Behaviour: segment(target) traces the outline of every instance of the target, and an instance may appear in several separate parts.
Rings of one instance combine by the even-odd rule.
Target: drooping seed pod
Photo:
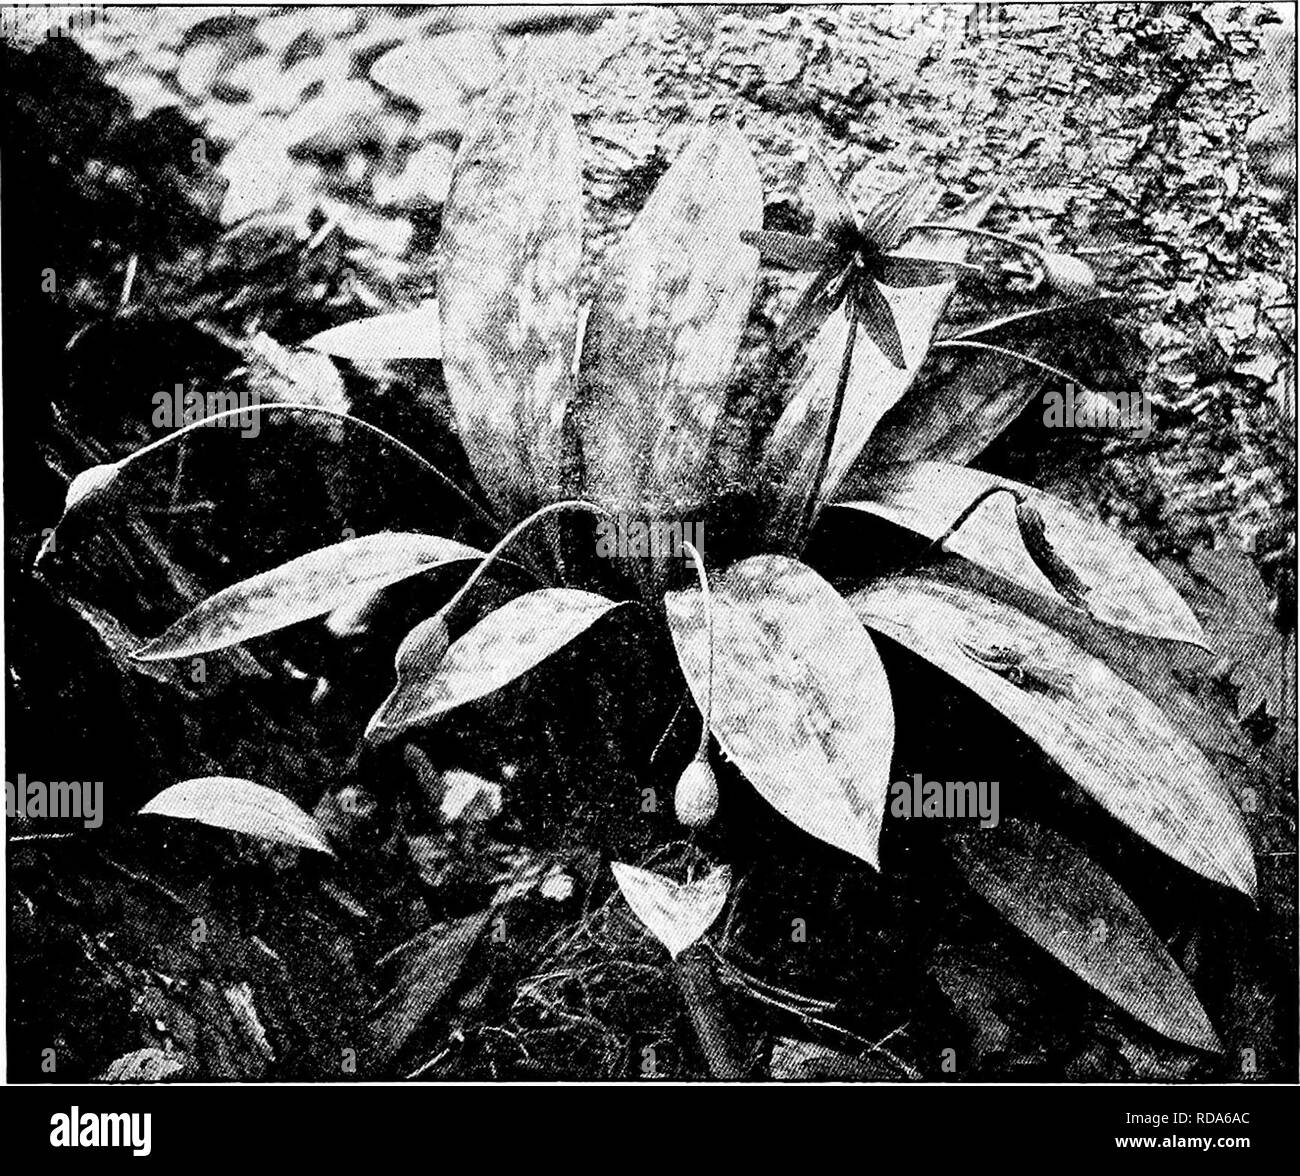
[[[1076,256],[1053,252],[1044,252],[1040,257],[1046,281],[1053,289],[1066,297],[1078,299],[1088,297],[1096,292],[1098,284],[1095,272],[1089,264]]]
[[[105,495],[113,485],[120,469],[119,463],[106,463],[91,467],[78,473],[69,484],[65,500],[65,513],[69,512],[80,503]]]
[[[707,760],[696,758],[689,763],[679,779],[674,796],[674,806],[678,820],[684,825],[691,828],[701,828],[708,824],[717,814],[719,797],[716,777]]]
[[[400,644],[395,657],[395,667],[399,678],[420,671],[427,671],[437,666],[444,659],[450,644],[450,635],[443,613],[439,612],[416,625],[406,636]]]
[[[1035,564],[1060,595],[1076,607],[1086,609],[1086,594],[1090,589],[1053,547],[1046,533],[1046,525],[1040,510],[1028,500],[1020,500],[1016,507],[1016,517],[1020,535],[1027,551]]]

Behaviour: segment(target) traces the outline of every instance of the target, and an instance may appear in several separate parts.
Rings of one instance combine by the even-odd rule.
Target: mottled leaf
[[[437,301],[430,299],[411,310],[379,315],[331,328],[308,339],[303,345],[329,355],[347,359],[367,361],[397,359],[437,359],[441,357],[441,336],[440,315]]]
[[[1041,514],[1050,546],[1084,586],[1082,600],[1088,612],[1101,622],[1138,633],[1201,645],[1207,640],[1195,615],[1167,580],[1125,539],[1100,522],[1087,518],[1062,499],[1017,482],[947,462],[898,463],[851,476],[841,493],[852,499],[835,505],[875,515],[933,541],[939,539],[978,495],[1001,485],[1025,497]],[[1036,594],[1060,600],[1060,594],[1025,548],[1012,494],[996,494],[985,500],[945,543],[944,548]]]
[[[699,881],[683,884],[656,873],[622,863],[612,862],[611,867],[621,892],[633,911],[641,921],[675,958],[701,938],[716,919],[725,905],[730,889],[730,871],[728,866],[720,867]]]
[[[155,1047],[133,1051],[114,1060],[97,1076],[96,1081],[111,1083],[148,1083],[161,1082],[185,1069],[188,1060],[185,1056],[169,1053]]]
[[[1242,816],[1210,762],[1148,698],[1059,633],[1002,602],[969,589],[913,575],[885,579],[849,597],[862,622],[945,671],[1018,726],[1106,810],[1160,850],[1199,874],[1255,896],[1255,867]]]
[[[888,788],[895,725],[889,686],[873,642],[842,597],[814,571],[795,561],[776,556],[761,556],[741,562],[713,580],[714,670],[712,730],[722,748],[769,804],[804,831],[877,867],[877,848]],[[700,710],[706,704],[709,645],[700,592],[673,592],[666,596],[668,619],[679,662]]]
[[[565,457],[563,424],[572,391],[571,368],[577,325],[576,283],[582,248],[581,178],[577,135],[554,78],[535,60],[535,49],[525,44],[500,80],[477,105],[457,155],[438,245],[438,287],[444,372],[462,442],[483,490],[508,514],[519,515],[562,494]]]
[[[254,836],[275,843],[305,847],[333,855],[318,821],[281,793],[244,779],[216,776],[187,780],[170,787],[155,796],[140,810],[140,814],[179,818]]]
[[[367,738],[386,739],[437,718],[455,708],[495,692],[545,661],[587,630],[620,603],[589,592],[570,589],[544,589],[520,595],[491,613],[454,642],[439,662],[412,665],[410,672],[400,674],[395,688],[370,721]]]
[[[1031,823],[1012,820],[993,830],[949,838],[957,862],[973,888],[1016,927],[1090,985],[1132,1015],[1172,1040],[1200,1049],[1221,1052],[1221,1044],[1190,983],[1134,903],[1106,872],[1059,833]]]
[[[856,461],[884,414],[907,390],[928,353],[933,334],[956,285],[947,280],[942,285],[895,289],[876,288],[899,335],[896,353],[892,332],[884,336],[889,356],[861,330],[855,340],[849,378],[835,440],[820,497],[821,505],[835,498],[840,484]],[[813,487],[847,340],[849,317],[843,306],[826,321],[809,344],[791,379],[788,403],[763,446],[760,462],[762,479],[779,494],[774,529],[788,540],[796,534]],[[914,233],[899,254],[960,262],[969,248],[958,234]],[[954,224],[973,225],[981,219],[989,203],[983,200],[952,220]]]
[[[134,657],[145,660],[191,656],[227,647],[325,614],[359,597],[450,562],[479,559],[484,553],[451,540],[415,533],[381,533],[324,547],[231,586],[206,599],[159,636],[134,652]]]
[[[672,518],[698,506],[708,450],[748,314],[757,267],[757,251],[739,242],[739,231],[759,228],[762,195],[752,153],[737,129],[727,124],[702,132],[662,178],[639,216],[606,260],[586,325],[580,372],[583,392],[580,422],[589,494],[612,509]]]

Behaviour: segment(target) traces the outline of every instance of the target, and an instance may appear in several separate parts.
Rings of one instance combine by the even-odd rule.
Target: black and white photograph
[[[1294,3],[1006,3],[821,5],[6,5],[0,8],[0,256],[4,512],[5,1083],[40,1088],[39,1145],[163,1155],[112,1088],[190,1108],[181,1087],[500,1084],[963,1086],[995,1108],[1005,1087],[1127,1088],[1094,1131],[1104,1149],[1248,1150],[1250,1088],[1297,1084],[1296,337],[1296,11]]]

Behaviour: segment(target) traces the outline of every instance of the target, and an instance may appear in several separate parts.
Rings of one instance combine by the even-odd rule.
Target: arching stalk
[[[850,295],[849,303],[848,330],[838,378],[810,496],[805,506],[797,537],[801,545],[806,539],[815,519],[823,485],[833,452],[836,435],[846,394],[859,320],[857,300]]]
[[[999,493],[1006,493],[1011,495],[1018,505],[1024,500],[1024,496],[1010,487],[1002,486],[992,486],[983,491],[960,513],[943,534],[932,543],[931,548],[936,551],[941,550],[944,545],[987,499]]]
[[[454,607],[463,600],[507,547],[526,530],[543,518],[551,514],[568,510],[583,511],[614,518],[608,510],[593,503],[582,500],[572,499],[549,504],[537,510],[508,531],[478,564],[471,575],[440,611],[444,619],[449,616]]]
[[[935,349],[974,349],[993,353],[1013,359],[1074,384],[1084,392],[1090,395],[1102,395],[1070,373],[1038,359],[1012,349],[964,338],[937,341],[931,346]]]
[[[712,716],[714,671],[714,625],[711,592],[702,557],[694,545],[684,541],[682,546],[692,559],[703,596],[708,649],[705,705],[703,716],[703,725],[699,746],[695,757],[696,761],[706,761]]]
[[[415,449],[378,426],[342,411],[312,404],[291,402],[279,402],[270,404],[260,404],[222,411],[186,425],[132,452],[115,464],[119,472],[133,462],[198,429],[210,427],[226,420],[242,417],[250,411],[265,413],[276,412],[295,412],[335,419],[358,427],[379,437],[411,458],[433,475],[468,506],[478,519],[494,531],[500,531],[500,521],[489,511]]]

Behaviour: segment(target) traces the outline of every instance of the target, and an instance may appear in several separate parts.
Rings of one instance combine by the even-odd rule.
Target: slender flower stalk
[[[273,412],[293,412],[326,417],[352,425],[379,437],[414,460],[465,503],[481,521],[495,531],[500,530],[500,520],[416,450],[380,427],[348,413],[318,405],[292,402],[278,402],[270,404],[260,404],[222,411],[190,423],[134,451],[118,461],[94,468],[97,475],[92,483],[82,482],[92,489],[105,489],[114,477],[130,464],[196,430],[213,426],[227,420],[245,416],[251,410],[265,414]],[[93,471],[84,471],[78,478],[82,478]],[[70,492],[70,506],[76,500]]]
[[[712,597],[702,557],[692,544],[686,542],[682,545],[692,559],[702,591],[708,647],[706,687],[700,739],[695,756],[681,774],[674,796],[675,813],[681,823],[693,829],[709,824],[718,811],[718,787],[716,777],[708,761],[708,752],[712,723],[714,668],[714,618]]]
[[[807,537],[815,520],[825,478],[833,453],[836,435],[846,395],[859,320],[858,303],[854,300],[850,303],[847,335],[835,392],[832,400],[820,455],[798,534],[803,538]]]

